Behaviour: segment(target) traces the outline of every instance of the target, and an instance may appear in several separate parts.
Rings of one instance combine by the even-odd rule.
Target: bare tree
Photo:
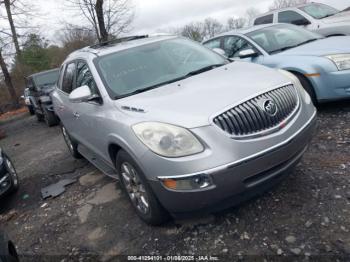
[[[247,22],[245,18],[241,17],[237,17],[239,18],[229,18],[227,21],[227,30],[232,30],[239,29],[244,27],[246,23]]]
[[[258,16],[261,12],[257,9],[253,7],[252,7],[248,9],[247,9],[246,13],[246,17],[248,25],[251,25],[256,16]]]
[[[9,0],[3,0],[3,2],[5,6],[7,17],[10,26],[13,42],[15,47],[16,53],[20,58],[21,52],[19,45],[18,36],[16,31],[16,27],[15,27],[12,15],[11,6],[11,1]]]
[[[3,74],[4,80],[11,98],[13,106],[16,108],[20,107],[19,106],[18,98],[14,87],[12,81],[12,80],[3,56],[3,51],[1,47],[0,49],[0,66]]]
[[[298,5],[305,4],[310,2],[310,0],[274,0],[273,4],[269,7],[270,11],[275,10],[283,8],[296,6]]]
[[[177,30],[179,34],[180,34],[183,36],[199,42],[203,41],[205,34],[203,28],[203,23],[197,22],[193,23],[188,24],[181,28]]]
[[[90,29],[92,27],[94,31],[99,42],[103,42],[108,40],[112,36],[117,37],[119,34],[128,32],[131,28],[131,24],[134,18],[134,9],[131,3],[131,0],[66,0],[69,2],[70,6],[83,15],[90,25],[90,28],[88,26],[84,29]]]
[[[203,28],[204,38],[211,38],[222,32],[224,27],[218,20],[211,18],[206,18],[203,23]]]

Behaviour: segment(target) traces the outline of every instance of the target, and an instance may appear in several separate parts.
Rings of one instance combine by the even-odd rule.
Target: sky
[[[202,20],[208,17],[213,17],[224,23],[229,17],[238,16],[243,16],[246,10],[252,6],[263,12],[267,11],[273,0],[132,0],[135,7],[135,17],[130,34],[147,33],[151,33],[160,32],[165,29],[179,27],[189,22]],[[35,2],[39,11],[43,15],[41,19],[36,22],[40,25],[40,32],[53,42],[57,41],[59,31],[63,26],[65,21],[79,23],[85,22],[74,15],[70,9],[64,4],[65,0],[36,0]],[[350,0],[317,0],[315,1],[327,4],[342,10],[350,5]]]

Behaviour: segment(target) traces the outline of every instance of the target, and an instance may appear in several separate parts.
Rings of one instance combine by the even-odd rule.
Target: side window
[[[294,11],[283,11],[278,14],[278,22],[281,23],[287,23],[297,25],[304,25],[308,23],[308,21],[305,17],[298,13]]]
[[[92,93],[98,95],[99,93],[97,87],[90,70],[88,66],[85,62],[79,61],[77,64],[77,72],[76,83],[76,87],[80,87],[84,85],[87,85],[90,89]]]
[[[240,55],[238,55],[240,51],[248,49],[254,49],[254,47],[246,40],[240,37],[236,36],[229,36],[224,38],[224,50],[227,56],[227,57],[231,58],[233,57],[237,57]]]
[[[273,14],[269,14],[271,15],[267,15],[262,17],[257,18],[254,22],[254,25],[258,25],[267,24],[273,23]]]
[[[70,94],[72,91],[74,87],[74,80],[76,68],[75,62],[72,62],[66,66],[65,72],[62,81],[62,91],[63,91],[68,94]]]
[[[208,42],[204,43],[204,47],[205,46],[211,49],[217,48],[221,48],[221,38],[217,38],[217,39],[212,40]]]

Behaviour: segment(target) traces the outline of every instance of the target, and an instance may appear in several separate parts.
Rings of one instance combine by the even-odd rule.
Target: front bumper
[[[288,174],[293,167],[297,164],[305,151],[311,139],[316,123],[316,111],[308,122],[303,126],[291,137],[283,142],[255,155],[250,156],[249,159],[243,159],[211,169],[199,172],[210,175],[214,183],[215,187],[201,190],[186,192],[178,192],[167,190],[158,180],[149,180],[149,181],[161,204],[171,213],[176,216],[186,215],[193,212],[198,213],[206,213],[226,208],[237,204],[252,197],[257,194],[266,190],[282,179],[284,175]]]
[[[317,92],[318,99],[320,102],[325,101],[329,101],[345,99],[350,99],[350,70],[342,70],[344,71],[327,72],[321,73],[321,77],[309,79],[312,81],[315,88]]]

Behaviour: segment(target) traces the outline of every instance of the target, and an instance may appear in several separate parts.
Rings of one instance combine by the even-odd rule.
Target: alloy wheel
[[[128,162],[124,162],[121,166],[121,172],[122,178],[126,188],[128,194],[132,202],[139,211],[144,214],[146,214],[150,211],[148,196],[144,185],[143,185],[141,180],[137,172],[133,166],[129,163]]]

